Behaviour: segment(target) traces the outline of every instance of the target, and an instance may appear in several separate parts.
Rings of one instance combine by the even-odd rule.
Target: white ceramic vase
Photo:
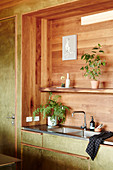
[[[56,126],[57,124],[57,117],[54,118],[56,119],[51,119],[51,116],[48,116],[48,126]]]

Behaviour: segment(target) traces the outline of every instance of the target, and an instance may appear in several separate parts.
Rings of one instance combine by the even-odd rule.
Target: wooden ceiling
[[[90,10],[92,10],[96,8],[97,11],[98,8],[102,8],[102,10],[104,9],[108,10],[106,9],[112,9],[113,7],[113,1],[111,0],[99,0],[101,1],[96,0],[90,1],[92,0],[75,0],[75,1],[68,3],[66,3],[66,6],[70,7],[69,8],[68,10],[72,9],[73,3],[74,5],[75,10],[77,8],[81,8],[82,11],[82,7],[87,6],[87,7],[89,6],[90,8]],[[34,3],[38,3],[38,1],[36,0],[0,0],[0,10],[11,7],[18,5],[19,4],[29,3],[28,4],[31,2]],[[63,7],[65,12],[65,9],[63,5],[62,4],[62,9]],[[87,12],[87,11],[89,8],[87,8],[85,12]],[[48,1],[47,4],[49,3],[49,0],[45,0]],[[44,0],[39,0],[42,1],[46,1]],[[59,0],[57,1],[61,2]],[[60,6],[56,7],[59,8],[59,7]]]
[[[12,7],[18,4],[23,2],[24,1],[26,0],[0,0],[0,10],[7,8]]]

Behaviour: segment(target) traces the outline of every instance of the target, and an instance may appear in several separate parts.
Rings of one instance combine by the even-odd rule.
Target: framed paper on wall
[[[77,35],[69,35],[71,36],[66,36],[62,37],[62,60],[76,60],[77,58]]]

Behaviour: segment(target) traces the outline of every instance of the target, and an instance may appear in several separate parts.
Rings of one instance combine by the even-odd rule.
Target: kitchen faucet
[[[83,111],[73,111],[72,116],[73,118],[74,113],[83,113],[84,115],[84,126],[81,126],[81,129],[82,127],[85,131],[86,129],[86,113]]]

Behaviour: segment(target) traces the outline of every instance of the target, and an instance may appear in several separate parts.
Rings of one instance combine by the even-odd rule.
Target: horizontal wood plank
[[[72,88],[74,87],[70,88],[72,87],[68,88],[56,87],[49,87],[45,88],[40,88],[40,91],[43,92],[55,92],[70,93],[89,93],[104,94],[113,94],[113,89],[98,89],[84,88]]]

